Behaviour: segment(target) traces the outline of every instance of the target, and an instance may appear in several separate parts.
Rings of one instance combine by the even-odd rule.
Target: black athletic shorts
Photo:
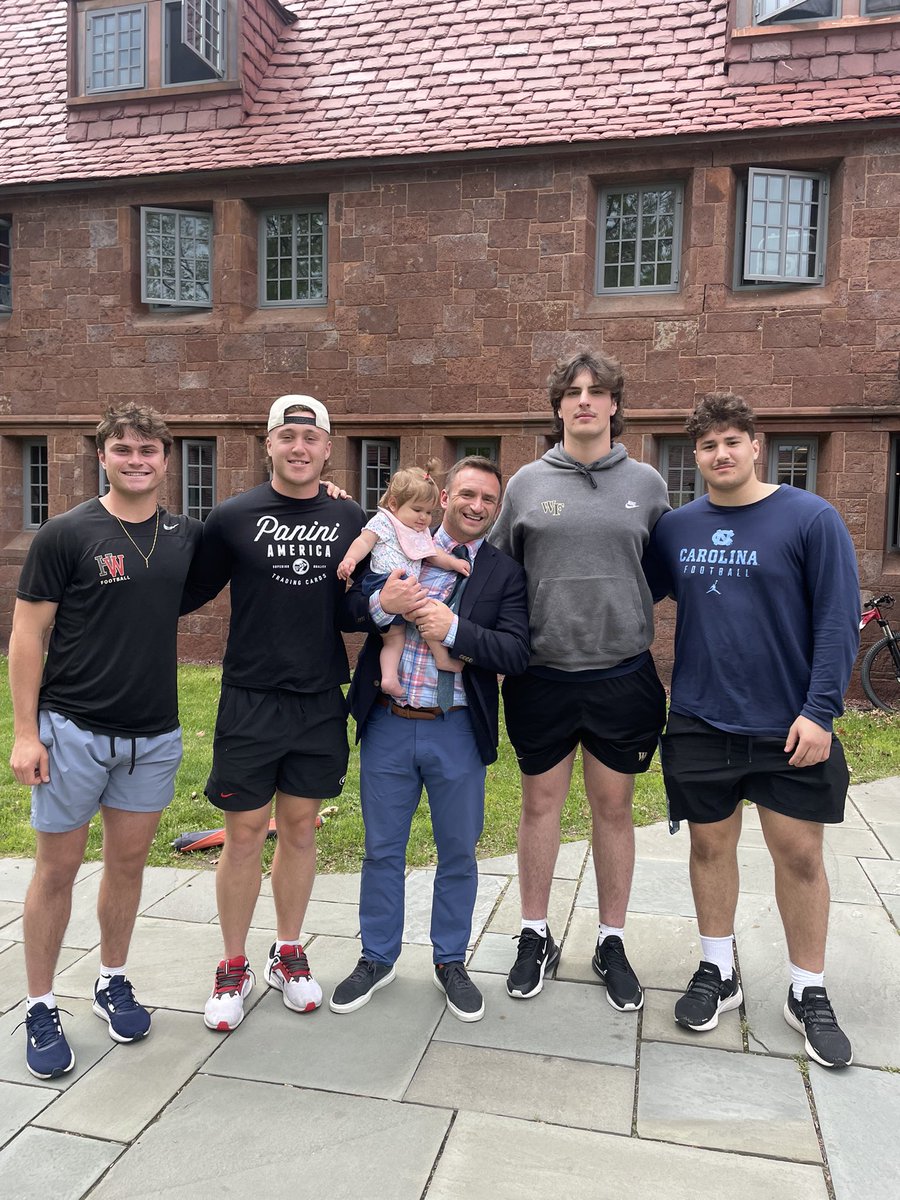
[[[219,810],[246,811],[260,809],[271,801],[277,790],[285,794],[314,799],[327,799],[341,794],[349,756],[347,736],[347,704],[339,686],[321,693],[300,694],[282,690],[260,691],[223,684],[216,723],[212,770],[204,793]]]
[[[636,671],[592,681],[551,680],[529,672],[505,679],[502,688],[507,731],[523,774],[536,775],[546,772],[566,758],[580,744],[604,765],[619,773],[633,775],[648,770],[665,720],[666,697],[650,655]]]
[[[841,742],[834,736],[830,757],[822,763],[801,767],[791,767],[783,747],[785,738],[728,734],[699,719],[672,712],[661,742],[661,758],[671,820],[710,824],[728,818],[743,799],[789,817],[820,823],[840,823],[843,819],[849,775]]]

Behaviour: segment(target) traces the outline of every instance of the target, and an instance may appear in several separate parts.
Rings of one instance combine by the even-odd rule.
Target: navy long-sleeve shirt
[[[671,710],[699,718],[724,731],[742,734],[784,736],[799,714],[828,729],[843,710],[843,699],[858,649],[860,600],[855,551],[849,534],[836,509],[816,495],[786,485],[757,502],[742,506],[716,506],[705,496],[663,516],[654,529],[644,565],[655,598],[671,594],[678,603]]]

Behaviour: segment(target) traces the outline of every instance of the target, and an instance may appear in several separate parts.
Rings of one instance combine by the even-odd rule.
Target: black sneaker
[[[621,937],[610,935],[597,945],[591,964],[594,971],[606,985],[608,1003],[619,1011],[635,1011],[641,1009],[644,1002],[643,991],[635,973],[628,961]]]
[[[784,1010],[784,1018],[791,1027],[805,1036],[805,1049],[808,1056],[824,1067],[846,1067],[852,1063],[852,1050],[849,1040],[839,1027],[825,989],[821,987],[805,987],[802,992],[802,999],[798,1003],[793,994],[793,989],[789,988]]]
[[[555,964],[559,957],[560,949],[554,941],[548,926],[546,937],[542,937],[536,930],[525,926],[518,937],[517,958],[508,976],[506,984],[508,994],[514,998],[529,998],[539,993],[542,989],[545,972]]]
[[[352,973],[336,987],[329,1001],[329,1006],[332,1011],[338,1013],[348,1013],[356,1010],[367,1004],[373,992],[387,985],[396,978],[395,965],[369,961],[365,957],[361,957]]]
[[[433,982],[438,989],[445,992],[447,1008],[459,1019],[468,1023],[480,1020],[484,1015],[484,1001],[479,990],[469,977],[462,962],[453,962],[445,964],[436,964],[434,968]]]
[[[44,1003],[37,1003],[27,1011],[24,1023],[26,1027],[26,1064],[29,1071],[34,1077],[41,1079],[51,1079],[59,1077],[74,1068],[75,1056],[68,1044],[61,1026],[58,1007],[48,1008]]]
[[[706,961],[701,961],[685,992],[676,1002],[674,1012],[676,1022],[689,1029],[699,1032],[711,1030],[717,1026],[720,1013],[738,1008],[742,1001],[742,992],[734,972],[729,980],[723,981],[718,967]]]
[[[92,1007],[95,1014],[107,1021],[110,1038],[119,1043],[130,1043],[141,1039],[146,1036],[150,1029],[151,1021],[150,1013],[136,1001],[133,987],[124,975],[116,975],[111,978],[106,988],[99,989],[99,979],[95,987],[94,999]]]

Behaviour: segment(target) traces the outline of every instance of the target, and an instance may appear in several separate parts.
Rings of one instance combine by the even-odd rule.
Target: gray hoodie
[[[640,564],[651,529],[669,507],[665,482],[653,467],[630,459],[623,445],[616,442],[606,456],[587,466],[577,461],[558,444],[537,461],[522,467],[508,483],[501,511],[488,540],[522,564],[526,570],[532,652],[529,666],[569,671],[609,668],[648,649],[653,639],[653,603]]]

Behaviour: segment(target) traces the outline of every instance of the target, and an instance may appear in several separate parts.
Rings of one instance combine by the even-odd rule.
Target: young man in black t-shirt
[[[186,607],[199,607],[230,582],[231,617],[207,798],[225,814],[226,838],[217,871],[217,901],[225,951],[203,1017],[209,1029],[234,1030],[243,1018],[243,1001],[256,981],[246,956],[246,938],[261,885],[261,856],[274,796],[278,840],[271,873],[278,931],[265,968],[265,981],[281,990],[285,1006],[300,1013],[315,1010],[323,998],[299,939],[315,873],[315,827],[320,802],[341,792],[348,759],[345,703],[341,688],[350,675],[341,632],[370,629],[366,601],[357,593],[347,593],[336,569],[366,520],[362,508],[347,498],[330,499],[319,479],[331,451],[330,418],[323,404],[308,396],[285,396],[275,401],[269,413],[267,447],[272,467],[272,480],[220,504],[208,518],[187,590]]]
[[[144,863],[162,811],[172,799],[181,750],[176,681],[176,633],[183,586],[202,529],[198,521],[168,514],[157,502],[173,439],[158,412],[135,406],[109,412],[97,429],[98,456],[109,478],[109,492],[48,521],[35,535],[20,577],[10,643],[9,670],[16,734],[10,764],[18,782],[32,786],[32,823],[36,831],[36,868],[24,905],[24,945],[27,977],[26,1058],[29,1071],[38,1078],[55,1078],[73,1068],[75,1059],[62,1030],[53,990],[53,975],[71,909],[72,886],[84,853],[90,820],[99,810],[103,822],[104,868],[98,899],[101,963],[92,1010],[108,1023],[109,1036],[118,1043],[139,1040],[150,1031],[150,1013],[136,1001],[124,968],[139,901]],[[43,640],[52,627],[47,660],[43,663]]]

